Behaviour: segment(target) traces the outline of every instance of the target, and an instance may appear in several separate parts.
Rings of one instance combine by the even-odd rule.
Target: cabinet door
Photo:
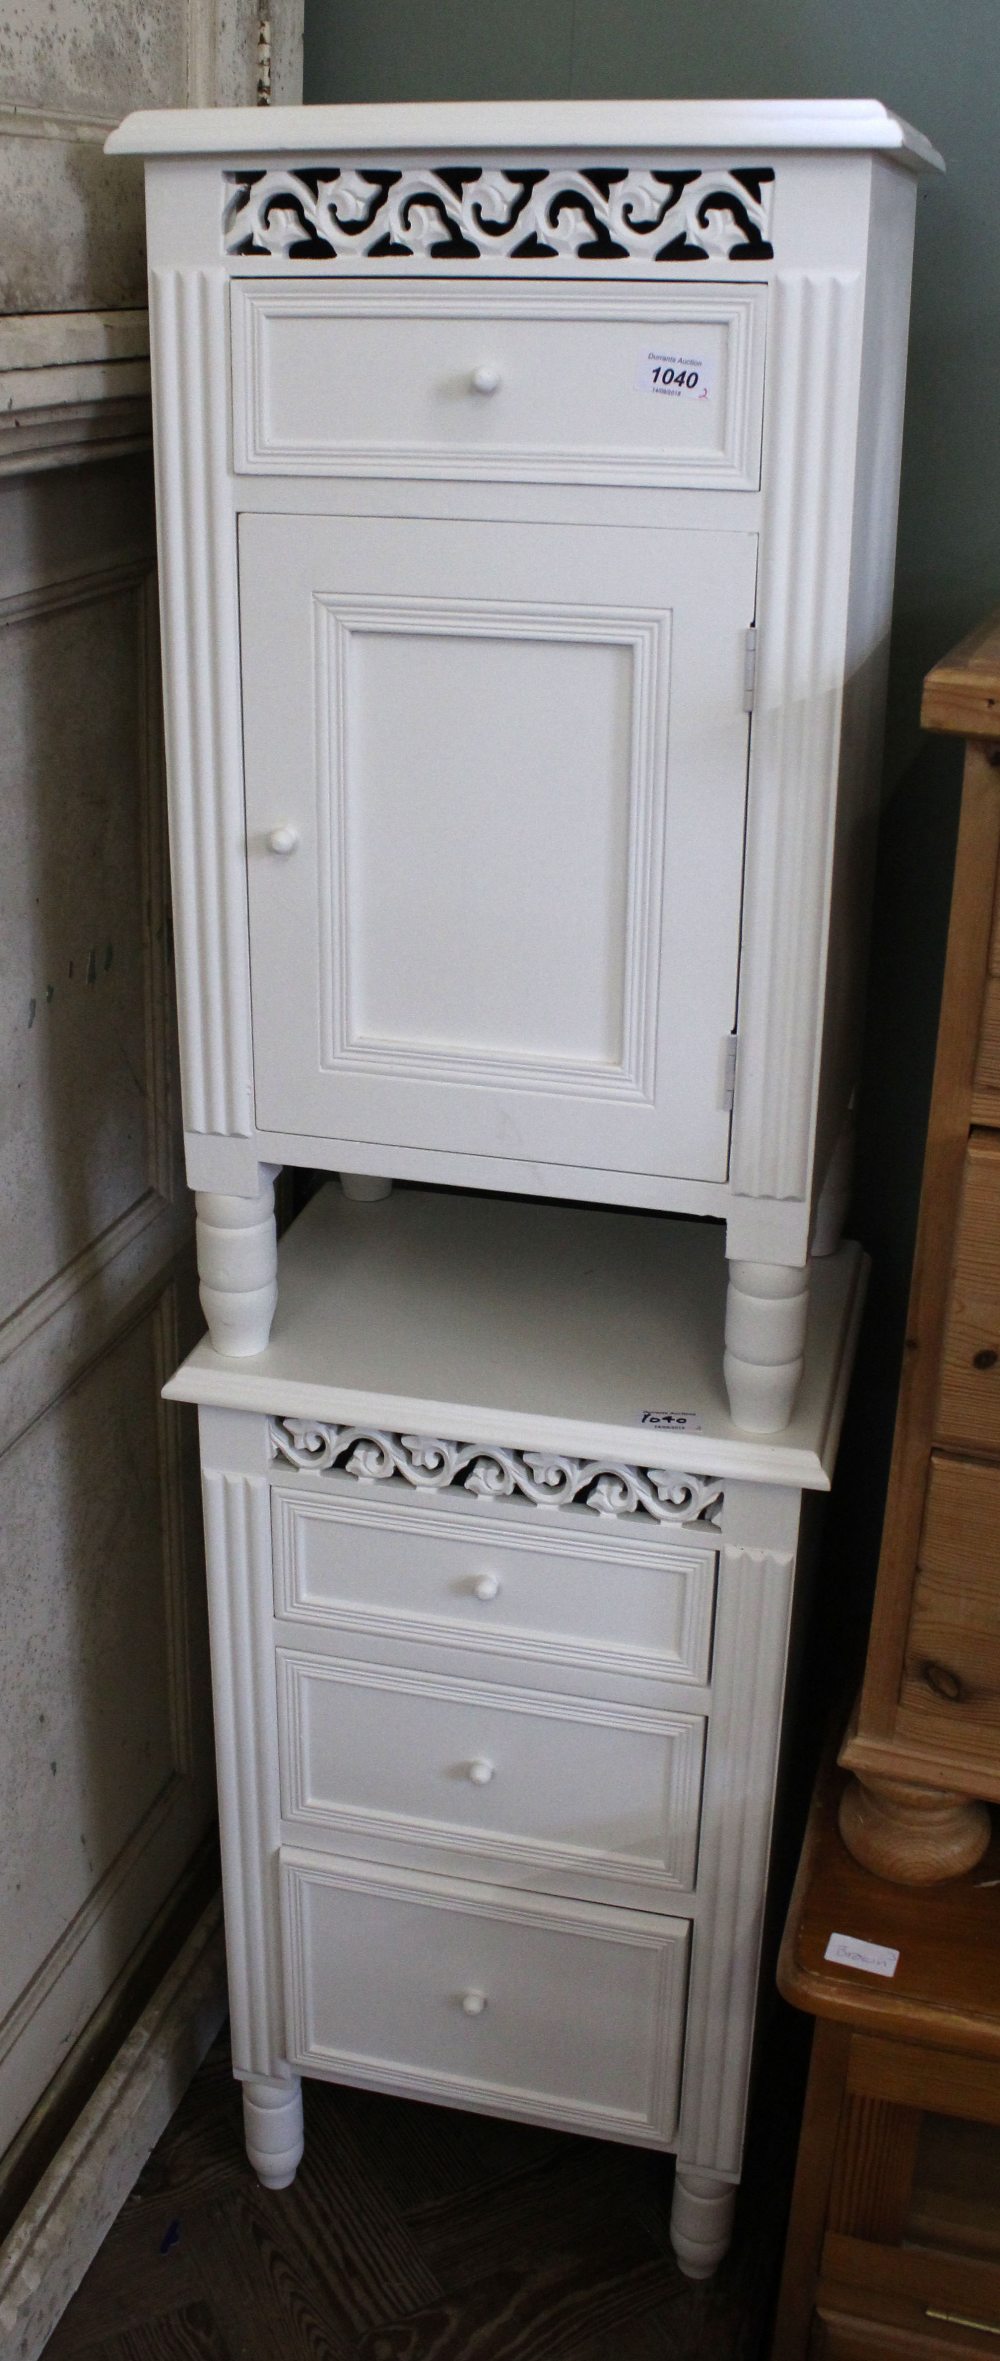
[[[753,614],[757,541],[749,533],[444,520],[256,515],[240,519],[249,886],[257,1126],[264,1131],[723,1181],[729,1159],[723,1045],[735,1022],[748,725],[743,706],[744,636]]]

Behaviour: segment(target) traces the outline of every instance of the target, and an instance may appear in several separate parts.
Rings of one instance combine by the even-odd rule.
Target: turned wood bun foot
[[[688,2279],[703,2279],[711,2276],[727,2251],[731,2240],[737,2186],[713,2174],[694,2170],[679,2164],[676,2169],[670,2223],[670,2241],[680,2269]]]
[[[375,1202],[390,1196],[393,1186],[392,1179],[383,1176],[358,1173],[342,1172],[340,1176],[342,1192],[349,1200],[361,1202]]]
[[[981,1801],[895,1779],[866,1777],[864,1783],[852,1777],[840,1801],[839,1824],[843,1841],[855,1859],[874,1874],[891,1882],[916,1885],[937,1883],[965,1873],[980,1860],[991,1838],[990,1809]]]
[[[196,1196],[196,1243],[201,1301],[214,1350],[223,1355],[236,1358],[258,1355],[267,1348],[277,1297],[277,1252],[272,1168],[264,1168],[261,1189],[252,1197],[200,1192]]]
[[[243,2103],[245,2142],[249,2160],[263,2186],[271,2190],[281,2190],[291,2185],[303,2152],[303,2110],[300,2077],[285,2079],[254,2077],[243,2084]]]

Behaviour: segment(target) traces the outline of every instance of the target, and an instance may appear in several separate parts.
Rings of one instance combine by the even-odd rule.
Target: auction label
[[[636,390],[675,399],[702,400],[708,397],[712,389],[712,373],[705,359],[649,349],[643,353],[637,365],[634,381]]]

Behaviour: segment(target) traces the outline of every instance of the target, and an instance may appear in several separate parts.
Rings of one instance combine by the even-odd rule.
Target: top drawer
[[[661,1681],[701,1683],[708,1676],[715,1575],[715,1551],[674,1541],[665,1531],[627,1532],[587,1512],[525,1513],[451,1507],[425,1496],[402,1502],[346,1491],[331,1480],[323,1498],[308,1490],[273,1487],[272,1502],[276,1615],[282,1619],[375,1637],[474,1649],[484,1654],[519,1659],[522,1677],[526,1660],[608,1676],[651,1676]]]
[[[296,279],[295,286],[234,280],[231,284],[234,468],[249,474],[541,481],[751,489],[759,484],[766,288],[528,287],[339,285]]]

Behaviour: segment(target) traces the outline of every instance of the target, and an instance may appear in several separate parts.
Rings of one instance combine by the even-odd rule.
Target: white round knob
[[[295,850],[299,842],[299,832],[289,824],[284,824],[277,827],[270,832],[267,839],[269,849],[275,854],[287,855]]]
[[[495,1766],[485,1758],[477,1758],[468,1766],[468,1777],[470,1781],[478,1786],[484,1786],[492,1781],[495,1775]]]
[[[501,384],[501,373],[495,365],[484,364],[477,367],[472,373],[471,382],[472,388],[480,394],[487,395],[495,393]]]
[[[500,1582],[498,1577],[495,1573],[485,1572],[475,1580],[472,1587],[474,1594],[479,1601],[488,1602],[493,1600],[498,1596],[500,1589]]]
[[[462,1996],[461,2005],[464,2013],[471,2017],[479,2016],[484,2012],[487,2006],[487,1999],[484,1993],[477,1990],[470,1990]]]

